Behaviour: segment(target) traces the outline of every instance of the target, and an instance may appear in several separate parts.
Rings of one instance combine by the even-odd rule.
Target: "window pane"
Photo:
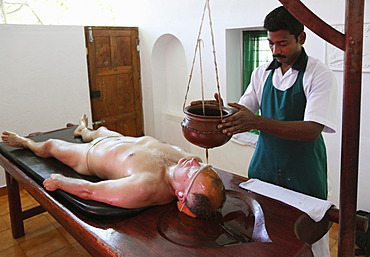
[[[243,34],[243,86],[242,91],[245,91],[250,82],[251,75],[253,70],[265,63],[272,61],[272,56],[271,52],[267,38],[267,31],[263,31],[244,31]],[[248,132],[259,134],[258,130],[254,129]],[[259,114],[259,111],[256,113]]]
[[[253,71],[255,69],[261,65],[272,60],[272,57],[267,38],[267,31],[263,30],[256,31],[244,31],[243,34],[243,83],[242,92],[244,92],[250,82],[250,78]]]

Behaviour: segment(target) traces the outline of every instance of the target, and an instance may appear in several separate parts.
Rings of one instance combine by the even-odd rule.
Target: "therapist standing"
[[[239,112],[228,118],[225,118],[219,126],[225,134],[231,135],[255,129],[261,130],[254,155],[249,166],[248,177],[255,178],[309,195],[323,199],[327,199],[327,159],[325,145],[321,132],[334,133],[336,116],[336,82],[333,72],[317,59],[307,55],[302,45],[305,43],[306,37],[304,26],[289,13],[283,6],[275,9],[267,15],[264,21],[264,27],[268,32],[268,39],[270,48],[273,54],[274,60],[259,67],[252,73],[251,82],[238,104],[234,103],[229,105],[238,108]],[[315,256],[328,256],[329,252],[325,248],[324,253],[315,254]],[[261,115],[254,114],[261,109]]]

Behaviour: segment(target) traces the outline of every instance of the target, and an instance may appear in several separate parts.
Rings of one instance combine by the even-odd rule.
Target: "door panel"
[[[139,63],[139,54],[137,50],[138,32],[138,28],[96,27],[85,27],[85,32],[88,51],[90,90],[93,94],[91,101],[93,121],[106,121],[98,125],[94,125],[95,130],[99,126],[103,126],[129,136],[139,136],[143,135],[142,101],[141,92]]]

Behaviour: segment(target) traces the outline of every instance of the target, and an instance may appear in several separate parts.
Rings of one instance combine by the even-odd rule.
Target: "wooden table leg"
[[[23,220],[22,214],[21,199],[20,201],[19,187],[18,183],[6,170],[6,180],[8,192],[8,200],[10,216],[12,232],[13,238],[17,238],[21,237],[25,235]]]

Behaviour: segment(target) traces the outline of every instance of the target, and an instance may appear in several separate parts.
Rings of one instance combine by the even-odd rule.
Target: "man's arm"
[[[252,129],[257,129],[275,136],[289,140],[312,141],[316,140],[323,130],[324,126],[318,123],[309,121],[284,121],[276,120],[256,115],[243,106],[235,103],[229,105],[238,109],[240,111],[230,117],[223,119],[222,124],[218,125],[221,130],[225,134],[231,135],[248,131]]]
[[[145,207],[156,203],[155,198],[152,194],[150,186],[145,185],[147,179],[142,176],[132,176],[124,178],[112,180],[106,180],[94,183],[86,180],[68,177],[58,174],[52,174],[48,179],[44,180],[43,184],[46,190],[51,191],[59,189],[84,199],[97,201],[124,208],[136,208]]]

